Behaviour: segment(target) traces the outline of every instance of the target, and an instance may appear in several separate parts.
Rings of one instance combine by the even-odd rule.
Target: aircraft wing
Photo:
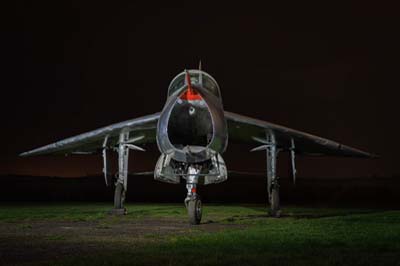
[[[20,154],[20,156],[45,155],[50,154],[87,154],[94,153],[102,149],[107,137],[106,147],[111,147],[115,146],[119,139],[120,132],[130,132],[130,139],[138,137],[138,139],[134,144],[154,143],[156,140],[156,128],[160,113],[155,114],[149,115],[137,118],[114,124],[75,136],[26,152]]]
[[[377,156],[339,143],[334,141],[282,126],[268,122],[225,111],[225,116],[228,122],[229,140],[235,142],[241,142],[253,144],[258,143],[256,139],[266,139],[266,131],[270,130],[275,134],[277,143],[279,148],[287,151],[291,149],[293,140],[296,153],[299,154],[317,156],[325,155],[332,156],[358,157],[371,158]]]

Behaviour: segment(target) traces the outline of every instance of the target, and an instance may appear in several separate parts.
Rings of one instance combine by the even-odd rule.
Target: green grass
[[[101,220],[108,217],[108,213],[112,206],[110,203],[58,203],[54,204],[36,203],[30,203],[26,204],[0,204],[0,221],[7,222],[33,221],[37,220],[72,221],[94,221]],[[158,218],[186,218],[186,210],[183,204],[164,204],[127,204],[128,214],[123,219]],[[204,210],[204,216],[205,220],[220,219],[226,219],[238,217],[245,215],[257,215],[264,214],[264,208],[256,205],[241,206],[231,205],[222,206],[216,205],[208,205]]]
[[[100,219],[105,217],[110,206],[106,204],[94,204],[72,203],[59,203],[55,204],[47,203],[30,203],[26,204],[22,203],[16,203],[14,204],[0,204],[0,221],[7,222],[14,222],[42,220],[54,220],[77,221],[87,221]]]
[[[263,206],[205,205],[203,221],[209,223],[198,227],[187,227],[183,233],[160,234],[143,232],[143,238],[147,241],[138,241],[135,237],[123,239],[101,238],[92,240],[89,233],[86,240],[56,235],[42,239],[41,245],[51,245],[55,242],[78,246],[76,247],[94,246],[89,253],[71,254],[60,259],[43,259],[27,265],[230,265],[400,265],[400,211],[394,210],[340,209],[324,208],[308,208],[288,207],[284,208],[285,216],[279,219],[267,217]],[[0,222],[7,223],[30,224],[22,228],[29,231],[37,221],[95,221],[101,230],[112,230],[110,226],[119,224],[122,220],[126,223],[155,219],[168,219],[179,223],[186,220],[186,213],[182,205],[166,204],[128,204],[129,214],[125,217],[108,217],[109,204],[62,204],[64,205],[0,206]],[[217,230],[208,230],[214,226],[222,226]]]

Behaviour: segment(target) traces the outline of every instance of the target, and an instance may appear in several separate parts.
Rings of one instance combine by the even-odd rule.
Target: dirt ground
[[[231,228],[242,229],[244,225],[230,224],[222,224],[215,222],[209,221],[197,226],[189,225],[186,220],[169,218],[156,218],[137,220],[126,220],[115,217],[110,217],[100,221],[33,221],[17,223],[5,222],[0,222],[0,265],[28,265],[33,261],[61,259],[66,256],[93,253],[98,252],[105,248],[112,248],[114,243],[115,248],[127,245],[136,245],[145,244],[151,242],[162,242],[166,236],[175,235],[196,234],[196,232],[215,232]]]

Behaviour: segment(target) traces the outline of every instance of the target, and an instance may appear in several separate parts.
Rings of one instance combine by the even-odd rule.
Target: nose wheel
[[[199,225],[202,217],[202,203],[200,199],[191,199],[187,201],[187,208],[189,219],[189,223],[192,225]]]

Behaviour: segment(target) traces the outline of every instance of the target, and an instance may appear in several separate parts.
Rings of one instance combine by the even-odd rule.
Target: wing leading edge
[[[229,138],[230,140],[247,143],[255,143],[257,138],[260,139],[265,139],[266,133],[269,129],[275,134],[279,148],[286,150],[290,150],[292,146],[292,140],[294,141],[296,154],[300,154],[316,156],[324,155],[335,156],[369,158],[373,158],[377,156],[336,142],[328,139],[323,138],[310,134],[285,127],[268,122],[225,111],[225,116],[228,122]]]
[[[271,130],[275,133],[279,147],[285,150],[290,150],[292,138],[295,143],[296,153],[300,154],[317,156],[322,155],[373,158],[377,156],[336,142],[331,140],[264,121],[229,112],[225,112],[225,116],[228,122],[229,132],[229,140],[234,141],[254,144],[257,138],[261,139],[265,138],[266,130]],[[20,156],[26,156],[56,154],[89,153],[95,152],[103,148],[105,138],[107,138],[107,147],[111,147],[116,145],[121,132],[131,132],[131,138],[144,136],[134,144],[155,143],[156,128],[160,113],[154,114],[145,116],[114,124],[85,133],[56,142],[27,152],[21,153]]]
[[[105,146],[108,147],[112,147],[117,144],[119,136],[122,132],[130,132],[130,138],[141,137],[134,143],[137,144],[154,143],[156,138],[155,137],[157,124],[160,114],[159,112],[154,114],[137,118],[114,124],[88,132],[53,143],[27,152],[21,153],[20,156],[46,155],[49,154],[67,154],[92,153],[101,149]]]

